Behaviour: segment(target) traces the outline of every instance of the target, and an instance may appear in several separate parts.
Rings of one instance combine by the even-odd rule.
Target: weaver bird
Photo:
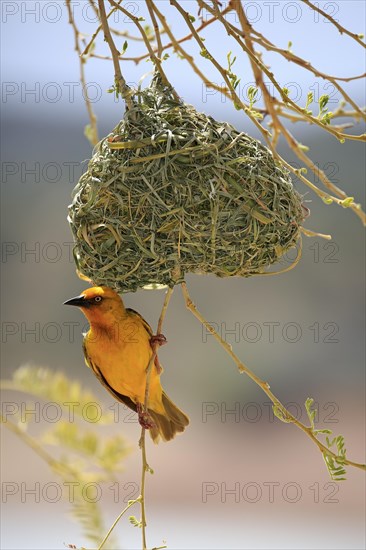
[[[154,336],[151,328],[141,315],[132,309],[125,308],[121,297],[111,288],[102,286],[86,289],[81,295],[66,301],[64,305],[72,305],[80,308],[90,323],[90,330],[84,335],[83,348],[85,361],[106,389],[119,401],[138,413],[139,421],[144,428],[148,429],[155,444],[161,439],[168,442],[179,432],[183,432],[189,421],[188,417],[171,401],[162,388],[160,381],[162,369],[156,356],[151,370],[147,411],[144,408],[146,380],[146,371],[153,353],[152,344],[162,345],[167,342],[163,335]]]

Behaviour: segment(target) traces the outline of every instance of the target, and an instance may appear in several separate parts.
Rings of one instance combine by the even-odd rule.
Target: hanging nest
[[[87,170],[81,177],[73,193],[73,201],[69,208],[69,220],[75,241],[74,256],[79,272],[98,284],[111,286],[121,293],[152,285],[172,285],[180,283],[186,273],[214,274],[220,277],[237,276],[246,277],[264,272],[299,241],[300,226],[306,215],[300,196],[294,189],[288,171],[275,161],[270,151],[259,142],[225,122],[219,122],[177,99],[171,87],[164,86],[156,76],[148,88],[135,94],[132,99],[132,107],[126,111],[123,119],[110,134],[97,145]]]

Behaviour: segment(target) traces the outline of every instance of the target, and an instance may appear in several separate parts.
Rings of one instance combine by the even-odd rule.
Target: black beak
[[[70,305],[80,307],[88,307],[88,303],[84,296],[82,295],[75,297],[64,302],[64,305]]]

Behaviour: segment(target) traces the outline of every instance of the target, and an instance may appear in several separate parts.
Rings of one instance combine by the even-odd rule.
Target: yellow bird
[[[179,432],[183,432],[189,421],[188,417],[172,402],[163,390],[160,381],[162,369],[156,356],[151,372],[147,413],[144,409],[146,378],[146,371],[152,355],[152,343],[162,345],[167,342],[163,335],[154,336],[151,328],[141,315],[132,309],[125,308],[121,297],[109,287],[102,286],[86,289],[81,295],[66,301],[64,305],[72,305],[80,308],[90,323],[90,328],[84,338],[83,347],[86,365],[91,368],[99,380],[116,399],[138,413],[139,421],[142,426],[149,430],[153,440],[156,444],[161,437],[164,441],[169,441]]]

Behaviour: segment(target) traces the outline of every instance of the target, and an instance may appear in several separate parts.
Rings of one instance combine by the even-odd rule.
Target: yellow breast
[[[128,396],[135,402],[143,403],[145,398],[146,372],[152,353],[150,342],[150,337],[143,325],[138,319],[128,317],[116,323],[107,330],[99,326],[92,326],[85,338],[86,351],[91,360],[98,366],[110,386],[120,394]],[[150,379],[149,406],[158,412],[163,409],[162,402],[162,389],[160,383],[160,378],[154,366],[153,366]]]

